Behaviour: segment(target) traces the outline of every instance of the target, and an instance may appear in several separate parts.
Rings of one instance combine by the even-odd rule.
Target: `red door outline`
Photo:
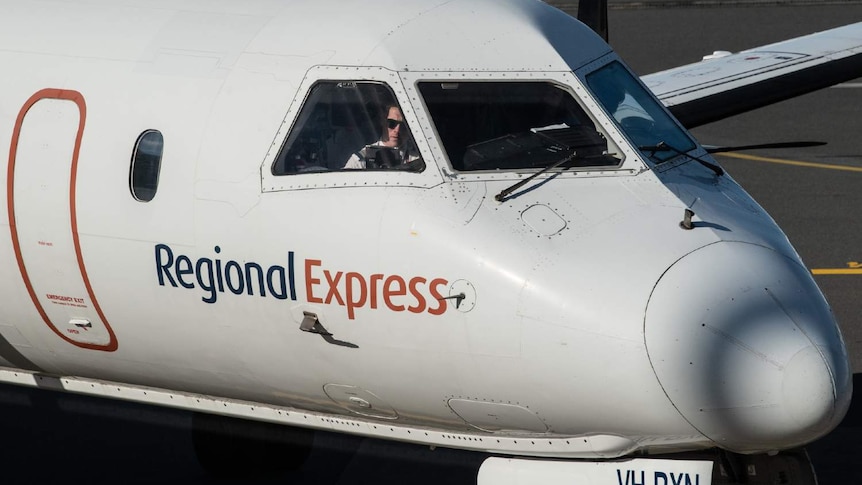
[[[74,90],[50,89],[41,90],[31,96],[22,107],[16,120],[11,142],[7,172],[7,203],[9,224],[13,246],[19,269],[24,283],[35,307],[45,323],[56,334],[64,340],[76,346],[87,349],[112,352],[118,348],[118,341],[110,325],[104,315],[92,289],[84,263],[78,234],[76,204],[76,188],[78,159],[86,118],[86,104],[82,94]],[[72,237],[78,265],[84,285],[94,308],[109,333],[109,342],[104,345],[77,342],[68,337],[56,328],[47,315],[34,290],[23,260],[15,217],[14,194],[14,180],[15,166],[19,137],[25,116],[32,106],[44,99],[68,100],[75,103],[79,110],[79,124],[72,157],[70,176],[70,208]]]

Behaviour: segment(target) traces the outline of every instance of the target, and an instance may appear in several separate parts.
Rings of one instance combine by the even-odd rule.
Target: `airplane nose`
[[[807,270],[796,261],[765,247],[747,243],[723,241],[704,247],[687,255],[672,265],[658,281],[648,303],[644,325],[645,342],[654,371],[669,399],[688,422],[720,447],[736,452],[762,452],[799,446],[826,434],[840,422],[848,408],[852,391],[852,378],[844,342],[828,305]]]

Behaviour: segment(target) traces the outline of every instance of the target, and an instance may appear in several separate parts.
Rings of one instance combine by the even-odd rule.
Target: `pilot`
[[[388,166],[394,168],[401,168],[418,171],[424,168],[424,164],[413,147],[412,139],[399,106],[394,104],[385,106],[382,112],[387,115],[383,118],[382,134],[380,140],[353,154],[344,165],[343,169],[367,169],[368,161],[372,156],[376,158],[375,163],[379,166]],[[373,147],[380,147],[391,148],[394,150],[373,150]]]

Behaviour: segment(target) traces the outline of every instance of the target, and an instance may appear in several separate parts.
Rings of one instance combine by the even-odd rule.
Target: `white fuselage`
[[[841,336],[826,303],[798,256],[770,217],[728,175],[720,176],[684,157],[655,166],[601,108],[583,79],[617,57],[581,24],[537,1],[386,2],[399,8],[364,19],[359,8],[314,1],[260,1],[214,4],[207,2],[2,2],[0,61],[8,74],[0,80],[0,142],[10,148],[8,171],[2,171],[0,238],[0,362],[41,372],[240,400],[371,423],[476,436],[553,440],[555,449],[539,451],[488,443],[467,446],[506,453],[566,456],[618,456],[640,449],[690,449],[717,446],[746,453],[800,446],[830,430],[841,419],[849,401],[849,369]],[[572,92],[622,154],[619,167],[544,175],[516,196],[498,203],[493,196],[531,173],[523,170],[453,171],[416,83],[550,81]],[[424,171],[336,171],[274,175],[272,168],[313,84],[319,80],[378,81],[394,91],[426,164]],[[156,195],[149,203],[130,195],[130,158],[140,133],[159,129],[165,141]],[[331,337],[299,330],[306,312],[315,316]],[[686,207],[696,212],[694,229],[680,228]],[[590,439],[590,449],[562,443]]]

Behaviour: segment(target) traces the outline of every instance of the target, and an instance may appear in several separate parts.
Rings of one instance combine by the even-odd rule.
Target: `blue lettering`
[[[172,286],[177,287],[176,283],[169,271],[169,267],[173,264],[173,253],[169,246],[161,244],[155,245],[155,256],[157,271],[157,275],[160,285],[164,287],[164,277],[166,276]],[[161,255],[163,251],[166,252],[167,262],[162,265],[162,260]]]
[[[278,266],[271,266],[267,272],[267,284],[270,292],[276,299],[287,299],[287,292],[285,274],[285,268]],[[277,274],[279,278],[273,282],[273,276]],[[279,284],[278,289],[273,285]]]
[[[189,289],[194,288],[194,283],[188,283],[183,279],[183,275],[187,275],[194,274],[194,271],[191,260],[185,255],[181,255],[176,258],[175,268],[177,279],[182,286]]]
[[[247,284],[247,295],[254,295],[254,288],[252,282],[251,269],[254,268],[257,272],[258,287],[260,288],[260,296],[265,297],[266,295],[263,269],[256,263],[249,262],[245,264],[245,276]]]
[[[218,291],[224,293],[224,286],[223,284],[221,260],[215,258],[215,266],[216,264],[215,274],[217,279],[218,287]],[[215,246],[214,250],[218,255],[221,251],[221,248],[219,246]]]
[[[196,288],[195,282],[205,292],[200,300],[211,304],[217,301],[218,293],[224,293],[226,288],[235,295],[247,294],[253,296],[258,289],[261,297],[267,297],[267,292],[277,299],[285,300],[289,298],[296,302],[294,266],[294,251],[288,252],[288,269],[282,266],[274,265],[266,269],[254,262],[239,263],[235,260],[203,257],[195,260],[186,255],[180,254],[175,256],[173,250],[167,244],[156,244],[154,249],[157,277],[160,286],[169,284],[174,287],[181,286],[188,289]],[[221,254],[221,246],[214,246],[215,254]]]
[[[654,485],[700,485],[700,478],[699,474],[694,474],[694,482],[692,482],[692,478],[690,474],[684,473],[675,474],[674,472],[667,472],[656,471],[654,477]]]
[[[623,481],[622,470],[618,469],[616,471],[618,481],[618,485],[646,485],[645,476],[645,471],[641,470],[640,473],[640,482],[637,481],[637,471],[633,470],[626,470],[625,475],[625,481]]]
[[[654,480],[651,485],[700,485],[700,474],[695,474],[693,479],[689,473],[683,473],[677,474],[670,472],[654,471]],[[618,485],[645,485],[645,471],[641,470],[638,477],[638,470],[625,470],[625,475],[623,475],[624,470],[620,469],[616,469],[617,481]]]
[[[297,297],[296,296],[295,282],[294,271],[294,252],[289,250],[288,255],[288,270],[289,278],[290,296],[291,300],[296,301]]]
[[[207,258],[202,258],[197,261],[195,269],[196,271],[197,281],[200,287],[205,291],[209,292],[209,296],[202,297],[202,301],[209,303],[215,303],[216,299],[217,299],[212,265],[212,261]],[[206,267],[205,272],[201,270],[204,266]],[[204,276],[206,276],[206,280],[204,280]]]
[[[238,295],[243,293],[245,283],[243,279],[243,274],[242,269],[237,261],[229,260],[225,266],[225,278],[228,289],[233,293]],[[236,275],[235,280],[231,277],[231,268],[235,268]],[[233,285],[237,282],[237,286]]]

